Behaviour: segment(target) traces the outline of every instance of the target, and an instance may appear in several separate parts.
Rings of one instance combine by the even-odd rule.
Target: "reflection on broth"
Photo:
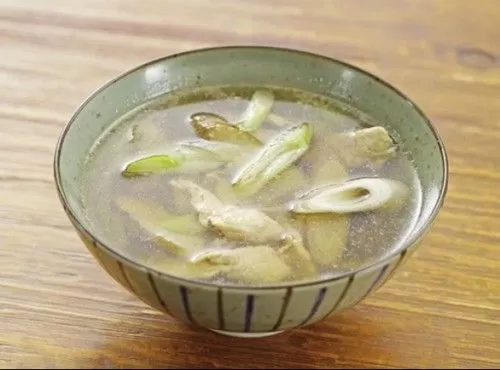
[[[199,89],[161,96],[121,117],[94,145],[81,174],[82,198],[88,220],[95,234],[108,245],[129,258],[171,275],[192,279],[251,285],[261,285],[290,281],[321,279],[362,267],[392,251],[406,238],[418,214],[421,196],[415,170],[386,130],[372,119],[339,101],[297,90],[265,86],[237,86]]]

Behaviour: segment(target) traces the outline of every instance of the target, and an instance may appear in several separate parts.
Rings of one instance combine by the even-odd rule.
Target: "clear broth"
[[[176,258],[171,253],[155,243],[150,235],[138,225],[136,221],[117,207],[113,200],[122,195],[153,202],[165,208],[168,212],[178,214],[193,213],[187,193],[181,194],[167,185],[172,178],[188,179],[212,192],[225,201],[234,198],[228,185],[222,194],[212,176],[203,173],[190,175],[162,173],[134,178],[126,178],[121,175],[124,164],[140,157],[166,149],[181,140],[198,138],[189,123],[189,117],[196,112],[212,112],[223,116],[230,122],[237,121],[247,106],[254,91],[264,88],[275,95],[275,102],[272,110],[274,117],[281,117],[288,126],[306,121],[313,125],[315,137],[326,137],[329,133],[354,131],[379,124],[375,120],[340,101],[298,90],[266,86],[225,86],[171,93],[157,98],[131,111],[112,124],[108,130],[102,134],[91,149],[81,175],[82,201],[88,221],[99,238],[120,253],[131,259],[155,268],[161,268],[160,260]],[[356,213],[349,216],[350,222],[345,248],[336,262],[329,266],[320,266],[316,279],[326,278],[365,266],[398,248],[405,239],[416,221],[420,209],[421,191],[416,172],[411,162],[399,148],[396,156],[381,165],[369,164],[349,169],[349,178],[382,177],[403,181],[412,192],[404,206],[394,211]],[[240,203],[271,211],[267,214],[277,220],[285,220],[303,232],[302,218],[291,215],[281,206],[299,192],[313,186],[312,180],[305,184],[291,186],[284,180],[272,191],[263,190],[254,196],[243,199]],[[265,142],[282,128],[267,120],[254,136]],[[311,146],[324,145],[315,149],[325,159],[337,160],[327,140],[322,143],[313,138]],[[308,178],[315,163],[306,154],[294,164]],[[218,177],[230,180],[237,165],[232,164],[216,170]],[[220,276],[211,279],[220,282],[239,283]],[[142,133],[139,138],[131,142],[131,134],[136,131]],[[291,275],[286,281],[297,280],[297,276]]]

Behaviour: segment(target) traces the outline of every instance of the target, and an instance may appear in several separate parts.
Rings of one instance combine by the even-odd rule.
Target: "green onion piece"
[[[236,158],[235,152],[244,153],[245,150],[220,143],[220,145],[204,146],[200,142],[189,141],[181,143],[169,153],[153,155],[139,159],[128,164],[122,172],[122,176],[129,177],[145,175],[156,173],[169,172],[184,173],[200,173],[210,171],[218,168],[232,159]]]
[[[241,168],[233,179],[232,184],[234,189],[245,193],[249,192],[254,193],[261,189],[264,185],[290,166],[295,162],[308,150],[312,137],[313,133],[311,125],[307,123],[302,124],[285,129],[281,131],[275,136],[254,156]]]
[[[273,106],[274,102],[274,96],[271,92],[263,90],[257,90],[253,95],[249,104],[247,108],[243,114],[243,118],[241,122],[236,125],[242,130],[251,132],[255,131],[261,127],[264,122],[267,118]]]

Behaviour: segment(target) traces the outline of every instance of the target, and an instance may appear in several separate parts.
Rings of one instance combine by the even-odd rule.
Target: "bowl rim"
[[[409,248],[419,241],[432,226],[443,205],[448,190],[449,169],[448,158],[444,143],[436,128],[431,122],[422,109],[405,94],[385,80],[361,68],[335,58],[301,49],[263,45],[227,45],[225,46],[203,47],[175,53],[150,60],[135,67],[131,68],[111,79],[93,91],[79,106],[65,125],[56,143],[53,162],[53,174],[59,199],[67,216],[76,223],[75,228],[79,228],[108,253],[120,261],[139,269],[173,281],[180,284],[188,284],[200,287],[244,291],[282,290],[288,288],[310,287],[327,284],[348,278],[352,278],[358,274],[375,268],[381,265],[386,264],[400,254],[400,263],[403,256]],[[144,69],[152,65],[188,55],[227,50],[240,50],[243,49],[261,51],[276,51],[295,54],[322,60],[329,63],[333,63],[350,69],[369,78],[391,90],[410,105],[422,118],[431,131],[439,149],[443,170],[443,178],[438,197],[429,215],[420,227],[412,233],[408,239],[403,242],[401,247],[370,263],[365,266],[324,279],[285,282],[278,284],[257,286],[238,284],[219,284],[211,282],[178,277],[145,265],[121,254],[101,241],[84,226],[71,207],[62,187],[60,162],[62,149],[66,135],[81,112],[94,98],[118,81],[137,71]]]

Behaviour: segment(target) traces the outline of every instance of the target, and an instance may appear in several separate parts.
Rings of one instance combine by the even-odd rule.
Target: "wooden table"
[[[249,0],[83,0],[0,0],[0,368],[92,367],[295,367],[399,367],[494,368],[500,366],[500,158],[500,0],[391,0],[321,1]],[[427,112],[444,138],[450,157],[450,185],[445,207],[419,250],[390,282],[359,306],[311,327],[260,340],[231,339],[188,327],[152,310],[114,283],[97,265],[77,237],[57,200],[52,175],[53,150],[58,136],[69,117],[86,96],[110,78],[149,59],[184,50],[224,44],[261,44],[294,47],[322,53],[347,61],[381,76],[407,93]]]

